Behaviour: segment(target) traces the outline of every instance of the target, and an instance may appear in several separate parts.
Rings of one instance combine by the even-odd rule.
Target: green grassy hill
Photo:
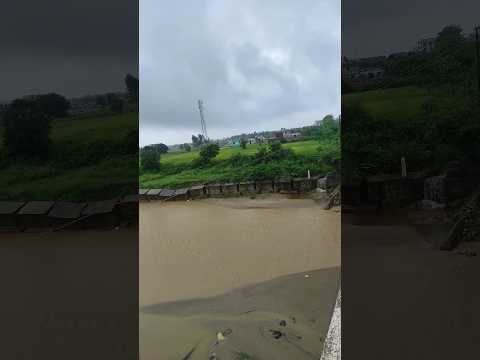
[[[49,200],[53,199],[74,200],[78,201],[100,199],[116,196],[125,192],[136,192],[138,180],[138,154],[130,154],[124,148],[128,139],[137,145],[138,116],[135,112],[115,115],[100,115],[89,117],[56,120],[52,122],[52,128],[50,136],[52,143],[50,160],[46,163],[41,165],[5,163],[0,170],[2,174],[0,178],[0,199],[31,200]]]
[[[242,181],[249,180],[260,171],[266,171],[270,173],[288,173],[297,176],[306,176],[308,168],[314,173],[327,171],[327,166],[320,161],[319,144],[318,140],[308,140],[282,144],[283,148],[290,149],[301,158],[282,161],[275,161],[269,164],[257,165],[251,164],[235,165],[229,160],[236,155],[241,155],[246,158],[254,155],[262,145],[247,145],[246,149],[236,148],[222,148],[211,166],[203,168],[194,168],[190,166],[191,162],[199,156],[197,151],[171,153],[162,155],[160,173],[141,173],[140,178],[140,187],[147,188],[178,187],[199,183],[235,181]]]
[[[428,95],[427,90],[417,87],[410,86],[406,87],[374,90],[348,94],[342,96],[342,103],[348,105],[356,103],[362,105],[364,109],[374,116],[380,116],[384,119],[388,119],[393,121],[409,119],[418,114],[421,110],[423,105],[428,99]]]
[[[125,113],[116,115],[101,115],[92,117],[78,118],[67,118],[54,121],[52,124],[51,138],[53,142],[84,142],[98,139],[108,141],[117,139],[119,134],[129,130],[133,130],[138,128],[138,116],[134,113]]]
[[[168,153],[162,156],[160,164],[175,165],[188,163],[198,157],[199,150],[194,150],[189,152],[184,152]],[[256,144],[247,145],[245,150],[239,147],[231,148],[222,148],[215,160],[226,160],[237,154],[246,155],[252,155],[259,149],[260,145]],[[316,154],[318,146],[318,141],[312,140],[294,142],[283,144],[283,147],[293,149],[296,153],[308,155]]]

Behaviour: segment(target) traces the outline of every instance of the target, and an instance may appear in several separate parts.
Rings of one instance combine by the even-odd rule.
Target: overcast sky
[[[0,42],[1,46],[0,67],[1,78],[0,101],[9,101],[15,98],[40,93],[54,92],[71,97],[115,91],[125,91],[124,77],[128,72],[138,74],[138,7],[136,1],[126,0],[89,0],[75,1],[53,0],[16,0],[2,3],[0,14]]]
[[[308,125],[328,114],[340,114],[340,41],[341,33],[340,0],[299,0],[295,1],[257,0],[208,0],[172,1],[140,0],[140,144],[161,143],[171,144],[190,142],[192,134],[201,133],[197,101],[202,98],[209,137],[220,138],[242,133]]]
[[[405,0],[401,1],[395,0],[342,0],[342,55],[353,58],[383,55],[388,55],[395,52],[412,50],[420,38],[433,37],[444,27],[451,24],[461,25],[465,33],[471,33],[475,24],[480,24],[480,1],[470,0]]]

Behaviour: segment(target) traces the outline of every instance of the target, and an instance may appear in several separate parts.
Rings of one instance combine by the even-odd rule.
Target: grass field
[[[188,166],[193,160],[199,156],[197,151],[173,153],[162,155],[161,160],[161,170],[157,173],[144,173],[140,175],[140,186],[146,188],[153,188],[186,186],[197,183],[203,183],[221,181],[242,181],[247,180],[256,169],[256,165],[235,166],[225,161],[237,154],[248,155],[252,155],[256,153],[261,145],[247,145],[246,149],[236,148],[222,148],[219,154],[215,159],[213,165],[205,168],[189,168]],[[299,176],[307,176],[307,169],[313,169],[318,168],[317,159],[319,144],[318,140],[307,140],[283,144],[282,147],[292,149],[296,154],[305,156],[303,161],[287,161],[269,164],[274,168],[280,172],[286,170]],[[170,170],[178,168],[181,170],[175,171]],[[186,169],[180,169],[183,165]]]
[[[129,130],[137,129],[138,125],[137,115],[133,113],[127,113],[116,115],[104,115],[97,117],[77,119],[65,119],[54,121],[52,125],[51,138],[53,142],[75,142],[79,143],[98,139],[107,141],[118,138],[119,134]]]
[[[138,155],[112,154],[90,164],[66,167],[51,161],[41,165],[25,164],[6,165],[0,170],[2,174],[0,178],[0,199],[7,200],[50,200],[54,199],[73,200],[86,200],[103,199],[119,195],[124,192],[136,192],[138,177]],[[138,117],[136,113],[126,113],[117,115],[105,115],[79,119],[63,119],[52,122],[52,128],[50,136],[52,143],[53,157],[57,159],[63,156],[68,161],[71,155],[82,156],[79,152],[85,151],[94,141],[103,145],[121,144],[126,133],[138,129]]]
[[[408,86],[408,87],[374,90],[348,94],[342,96],[342,103],[347,104],[352,104],[357,103],[362,105],[364,109],[374,116],[380,116],[384,119],[395,121],[409,119],[418,114],[421,110],[423,105],[428,99],[428,95],[427,90],[418,87]]]
[[[161,156],[161,164],[175,164],[175,165],[188,163],[198,157],[199,150],[193,150],[195,151],[186,152],[168,153]],[[318,141],[314,140],[308,140],[306,141],[293,142],[284,144],[281,146],[285,148],[290,148],[298,154],[309,155],[317,153]],[[236,154],[249,155],[253,155],[258,150],[261,145],[256,144],[248,145],[245,150],[239,147],[233,148],[222,148],[216,158],[216,160],[226,160]]]

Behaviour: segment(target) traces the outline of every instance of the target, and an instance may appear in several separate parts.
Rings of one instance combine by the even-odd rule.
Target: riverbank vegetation
[[[447,26],[436,36],[434,49],[430,52],[415,52],[387,60],[387,71],[388,75],[402,80],[403,87],[344,93],[342,97],[342,152],[344,156],[342,166],[344,176],[360,176],[372,174],[401,173],[400,158],[405,157],[408,171],[429,170],[440,173],[449,161],[460,161],[465,164],[480,163],[480,108],[479,103],[480,95],[476,82],[474,43],[466,36],[458,26]]]
[[[324,175],[329,172],[337,170],[340,160],[340,145],[339,120],[327,117],[320,125],[309,130],[309,140],[290,142],[282,144],[247,144],[243,147],[227,147],[219,149],[218,153],[206,161],[201,158],[200,154],[202,150],[165,154],[161,155],[159,171],[153,172],[141,168],[140,181],[140,186],[145,188],[178,187],[201,183],[216,182],[267,180],[295,177],[306,177],[309,170],[312,175]]]
[[[77,201],[102,200],[119,196],[128,193],[138,193],[138,79],[127,73],[125,78],[126,96],[122,99],[115,94],[96,95],[96,106],[87,106],[88,110],[69,112],[71,103],[61,95],[55,93],[27,96],[15,100],[1,108],[0,121],[0,200],[66,200]]]
[[[48,159],[44,161],[38,161],[25,159],[21,161],[14,161],[6,155],[2,148],[0,187],[0,198],[4,200],[10,199],[19,200],[45,200],[58,199],[82,201],[86,200],[103,199],[130,192],[136,193],[138,180],[138,114],[130,113],[105,115],[88,117],[80,119],[66,119],[54,120],[51,124],[50,147]]]

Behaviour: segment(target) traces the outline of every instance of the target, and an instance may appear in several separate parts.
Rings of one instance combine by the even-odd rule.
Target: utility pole
[[[477,97],[480,104],[480,53],[479,34],[480,26],[476,26],[475,29],[475,33],[476,53],[476,58],[477,86]]]

